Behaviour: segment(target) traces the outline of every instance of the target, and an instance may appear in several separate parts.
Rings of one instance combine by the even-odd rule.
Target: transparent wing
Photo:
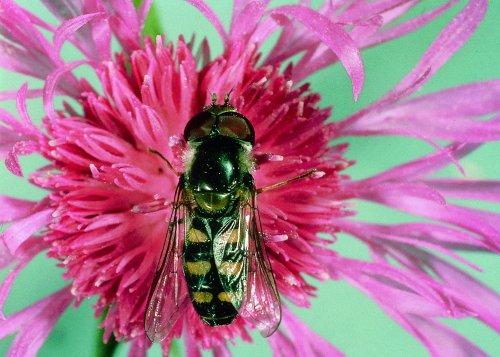
[[[244,297],[244,293],[247,285],[248,269],[249,232],[248,227],[241,218],[241,208],[235,215],[231,215],[222,219],[222,223],[220,231],[214,236],[213,249],[214,258],[219,278],[225,293],[225,298],[231,302],[237,311],[240,309]]]
[[[214,255],[224,289],[231,292],[235,291],[235,287],[243,295],[235,294],[230,294],[232,303],[238,310],[240,315],[255,326],[260,331],[262,336],[267,337],[273,334],[279,326],[281,319],[281,304],[270,262],[266,252],[263,240],[260,218],[257,206],[257,193],[254,185],[241,205],[238,219],[228,223],[228,233],[220,235],[223,244],[219,244],[222,249],[222,254],[216,251],[217,244],[214,244]],[[228,264],[230,268],[224,267],[224,262],[229,260],[225,257],[241,255],[241,264]],[[231,279],[222,279],[222,273],[229,273]]]
[[[181,177],[175,193],[172,213],[162,252],[148,298],[145,315],[145,331],[148,338],[153,342],[159,342],[165,338],[170,332],[179,318],[184,312],[188,305],[190,300],[182,270],[182,250],[184,235],[188,228],[189,222],[189,218],[186,207],[182,202],[183,179]]]

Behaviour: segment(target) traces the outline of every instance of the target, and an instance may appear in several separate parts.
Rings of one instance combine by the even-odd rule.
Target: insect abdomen
[[[186,236],[183,255],[183,261],[184,275],[194,308],[201,319],[207,324],[211,326],[226,325],[231,323],[236,317],[238,312],[231,301],[231,294],[239,293],[235,291],[226,291],[222,285],[221,278],[217,269],[213,255],[212,240],[206,232],[192,227]],[[222,263],[222,269],[227,269],[227,265],[232,263]]]

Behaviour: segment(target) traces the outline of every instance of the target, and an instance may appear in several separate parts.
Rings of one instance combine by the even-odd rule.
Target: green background
[[[312,299],[312,309],[292,309],[314,330],[350,357],[401,356],[428,356],[427,351],[410,335],[389,318],[369,299],[346,283],[331,281],[327,283],[313,282],[318,288],[319,299]],[[410,71],[437,35],[465,3],[461,3],[443,16],[408,36],[362,52],[366,78],[364,88],[357,102],[353,101],[351,83],[344,69],[338,64],[311,76],[312,90],[322,94],[321,106],[334,105],[332,120],[339,120],[372,102],[389,90]],[[423,94],[460,84],[500,77],[500,31],[498,25],[500,14],[500,2],[492,1],[485,19],[471,38],[440,70],[418,94]],[[357,164],[346,172],[354,179],[363,178],[435,150],[429,145],[410,138],[371,137],[348,139],[351,145],[345,157],[357,160]],[[94,300],[86,301],[76,310],[71,308],[66,311],[39,352],[39,356],[91,356],[95,355],[96,325],[91,307]],[[204,17],[189,4],[179,0],[155,0],[156,15],[168,40],[176,41],[180,33],[189,39],[194,31],[198,43],[207,35],[211,48],[212,58],[221,53],[222,45],[217,33]],[[55,262],[40,255],[19,275],[3,308],[6,317],[66,285],[61,278],[62,269],[54,267]],[[500,171],[499,154],[500,142],[481,148],[461,162],[469,178],[498,178]],[[493,356],[500,356],[500,336],[473,319],[445,321]],[[1,164],[0,171],[0,193],[34,200],[44,197],[44,192],[30,185],[24,180],[13,176]],[[500,258],[494,255],[469,253],[462,256],[484,269],[485,273],[479,273],[463,268],[500,292],[499,274]],[[359,202],[357,219],[384,223],[404,221],[407,216],[364,202]],[[344,256],[368,260],[367,250],[350,236],[340,234],[333,248]],[[255,344],[239,344],[231,349],[234,356],[271,356],[271,351],[266,341],[254,333]],[[0,90],[16,90],[28,79],[20,75],[0,71]],[[207,1],[227,28],[231,14],[230,1]],[[36,1],[16,1],[47,21],[56,23],[52,16]],[[25,175],[41,165],[40,157],[22,157],[21,162]],[[37,123],[43,114],[40,100],[28,100],[29,113]],[[412,10],[406,18],[416,16],[436,6],[442,1],[425,1]],[[14,336],[0,341],[0,355],[5,354]],[[499,211],[498,205],[481,203],[468,203],[476,207]],[[459,177],[458,169],[450,166],[443,174]],[[5,102],[0,105],[15,114],[14,102]],[[159,346],[153,346],[148,356],[161,356]],[[172,355],[182,355],[182,343],[177,343]],[[30,88],[42,87],[40,81],[30,79]],[[126,356],[126,346],[120,346],[117,355]],[[76,55],[67,48],[65,53],[68,59]],[[273,6],[290,3],[286,1],[276,1]],[[3,270],[0,274],[1,279],[8,273]]]

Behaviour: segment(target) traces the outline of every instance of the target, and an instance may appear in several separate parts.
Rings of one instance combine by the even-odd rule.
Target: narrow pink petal
[[[10,223],[10,222],[26,217],[31,211],[34,207],[37,202],[29,201],[7,196],[3,195],[0,195],[0,224]]]
[[[74,1],[69,3],[65,0],[41,0],[42,2],[47,8],[55,17],[63,22],[71,18],[79,16],[83,14],[83,1],[81,0]],[[97,8],[96,2],[92,5]]]
[[[339,26],[335,24],[326,17],[321,15],[312,9],[297,5],[286,5],[268,11],[269,14],[280,14],[289,16],[298,21],[308,28],[326,44],[337,56],[342,63],[351,79],[353,86],[354,99],[356,100],[363,86],[364,78],[363,66],[360,54],[353,41],[345,31]]]
[[[39,129],[34,126],[27,112],[26,105],[26,97],[28,83],[26,81],[16,93],[16,108],[22,121],[20,121],[14,116],[0,107],[0,121],[12,128],[17,138],[10,141],[15,142],[26,140],[30,138],[34,139],[38,139],[40,133]],[[8,131],[0,126],[0,131]],[[1,140],[4,144],[5,140]]]
[[[16,98],[16,107],[22,122],[19,122],[13,115],[2,109],[0,111],[0,121],[10,126],[12,130],[0,126],[0,158],[5,157],[5,164],[8,170],[16,176],[23,177],[22,171],[17,156],[31,154],[40,151],[39,137],[43,135],[33,124],[27,112],[26,105],[26,98],[27,82],[18,91]]]
[[[184,328],[183,333],[185,352],[186,356],[198,357],[202,357],[201,351],[200,350],[199,345],[197,342],[189,329]]]
[[[468,39],[475,30],[484,16],[487,6],[487,0],[470,0],[469,4],[451,21],[430,46],[419,62],[409,74],[379,100],[372,104],[366,107],[361,111],[350,116],[342,121],[340,127],[347,127],[351,125],[368,113],[390,103],[396,102],[413,94],[425,84],[433,75]]]
[[[284,332],[279,329],[271,336],[267,340],[271,348],[274,357],[280,357],[297,356],[294,349],[293,344],[288,339]]]
[[[217,345],[213,346],[213,356],[216,357],[232,357],[232,356],[226,342],[224,341],[219,345]]]
[[[116,15],[109,18],[109,24],[115,36],[126,53],[130,54],[135,50],[142,48],[142,28],[138,18],[137,13],[131,0],[110,0],[110,2]]]
[[[111,32],[109,24],[109,18],[110,4],[104,4],[101,0],[84,2],[71,2],[56,0],[44,0],[43,3],[54,16],[63,23],[77,17],[88,14],[93,14],[97,12],[105,13],[106,15],[87,24],[81,27],[74,32],[74,36],[69,37],[68,41],[81,51],[83,55],[89,59],[98,61],[111,60],[110,48],[111,36]],[[48,29],[55,33],[58,28]]]
[[[47,210],[40,211],[18,221],[10,226],[0,235],[0,239],[2,239],[11,253],[14,254],[20,245],[40,229],[48,225],[54,219],[52,215],[54,211],[53,209],[45,209]]]
[[[424,185],[395,183],[384,183],[375,186],[367,187],[365,191],[361,189],[358,193],[360,198],[386,205],[401,211],[440,222],[451,224],[477,234],[492,244],[500,247],[500,232],[477,215],[461,207],[444,202],[437,192],[425,187]]]
[[[321,45],[319,46],[307,46],[305,53],[295,65],[293,73],[293,79],[296,81],[304,79],[321,69],[329,66],[338,61],[338,57],[327,46]],[[374,16],[362,22],[350,23],[353,27],[348,33],[351,38],[357,47],[367,38],[368,38],[380,28],[383,24],[383,20],[382,16]],[[305,39],[303,43],[308,43]]]
[[[220,36],[224,46],[227,50],[229,43],[229,39],[227,34],[220,20],[210,7],[202,0],[184,0],[197,8],[212,24]]]
[[[17,98],[18,94],[17,90],[13,91],[6,91],[0,92],[0,101],[12,100]],[[28,99],[37,98],[42,96],[43,90],[41,89],[30,89],[32,90],[27,90],[25,98]]]
[[[130,342],[130,346],[129,351],[127,356],[130,357],[147,357],[147,352],[151,344],[148,340],[147,342],[144,333],[143,335],[136,337]]]
[[[152,4],[153,0],[145,0],[141,2],[141,3],[138,10],[137,9],[138,27],[142,30],[148,14],[148,13]]]
[[[361,181],[365,187],[371,185],[383,182],[394,181],[417,181],[426,177],[450,165],[449,155],[452,154],[457,160],[469,154],[479,146],[478,144],[461,144],[459,145],[451,145],[445,149],[449,152],[438,151],[424,156],[407,163],[393,167],[379,174]],[[345,187],[349,190],[351,185],[354,185],[353,190],[358,189],[359,183],[355,181],[351,182],[346,182]]]
[[[332,260],[325,262],[332,270],[332,274],[339,274],[351,284],[366,294],[374,301],[392,318],[416,338],[428,349],[432,356],[446,357],[453,356],[467,357],[474,356],[487,356],[483,351],[460,335],[446,326],[427,318],[411,313],[400,312],[401,302],[394,299],[386,299],[385,292],[379,292],[380,284],[384,281],[379,278],[391,274],[381,270],[373,270],[373,263],[356,262],[351,260],[348,262],[341,258],[336,262]],[[412,282],[408,291],[413,291],[414,286]],[[368,279],[369,274],[375,274],[372,279]],[[375,282],[374,286],[371,285]]]
[[[0,21],[5,30],[2,31],[2,35],[14,44],[18,45],[34,54],[36,53],[40,62],[50,61],[50,54],[52,51],[52,46],[39,30],[35,27],[30,18],[26,15],[26,11],[11,0],[3,0],[1,4]]]
[[[386,94],[382,100],[396,96],[400,91],[406,91],[405,95],[409,96],[424,85],[438,70],[469,38],[475,30],[483,18],[487,8],[487,0],[470,0],[463,10],[449,23],[432,44],[412,71],[390,91]],[[427,70],[429,73],[423,80],[409,90],[410,84],[416,82]]]
[[[249,37],[259,22],[260,22],[265,10],[267,4],[262,3],[258,2],[251,2],[239,13],[237,17],[232,19],[229,38],[231,43],[240,40],[247,42]]]
[[[284,42],[281,37],[286,36],[286,33],[290,33],[293,31],[292,24],[291,20],[285,16],[275,15],[264,18],[256,28],[248,40],[248,43],[254,43],[258,48],[264,43],[267,38],[275,32],[281,27],[283,27],[281,36],[279,42]],[[275,50],[279,44],[274,44],[274,48]],[[267,60],[264,62],[267,63]]]
[[[42,61],[37,61],[34,55],[31,54],[23,48],[19,48],[0,39],[0,65],[3,69],[42,79],[46,76],[53,67]]]
[[[7,155],[5,160],[5,164],[8,170],[16,176],[23,177],[22,171],[17,155],[26,155],[41,151],[40,150],[40,143],[37,141],[19,141],[21,142],[16,142],[11,150]]]
[[[58,55],[63,45],[78,29],[91,20],[99,16],[105,15],[103,13],[94,13],[76,17],[66,21],[55,31],[53,39],[54,52]]]
[[[245,8],[253,2],[253,0],[234,0],[233,3],[233,7],[231,21],[231,28],[233,27],[235,19],[236,19]],[[260,0],[259,2],[267,7],[270,2],[270,0]]]
[[[131,29],[134,31],[138,31],[139,25],[137,15],[133,2],[129,0],[110,0],[110,2],[116,15],[125,22],[129,24]]]
[[[500,202],[500,181],[496,180],[463,180],[439,178],[430,178],[421,180],[419,181],[437,190],[447,197],[462,199],[469,199],[485,201]]]
[[[324,339],[318,335],[303,322],[292,313],[286,305],[282,305],[283,313],[282,327],[267,339],[273,352],[273,356],[292,357],[301,357],[305,356],[318,357],[344,357],[345,355]],[[286,335],[281,331],[283,328],[286,332]]]
[[[9,252],[7,248],[2,240],[0,240],[0,269],[4,269],[20,260],[19,256],[15,256]],[[25,254],[20,254],[20,256],[21,256]]]
[[[369,38],[367,42],[363,43],[363,48],[373,46],[401,37],[422,27],[441,15],[461,0],[452,0],[434,9],[396,25],[388,28]],[[385,22],[389,22],[387,18]]]
[[[478,280],[445,261],[435,256],[429,254],[425,257],[428,265],[446,284],[449,288],[449,294],[453,296],[456,301],[466,308],[477,313],[477,318],[500,334],[500,298],[499,294]]]
[[[22,178],[24,177],[22,171],[20,164],[17,157],[14,152],[13,148],[7,155],[5,162],[6,168],[13,174],[17,176]]]
[[[5,320],[0,322],[0,338],[3,338],[17,331],[19,331],[5,357],[30,357],[35,356],[58,320],[74,298],[70,292],[69,286],[43,299],[23,310],[9,317]]]
[[[489,357],[489,355],[471,342],[444,324],[428,319],[417,316],[411,315],[406,317],[414,328],[418,329],[419,338],[428,348],[433,357],[472,357]]]
[[[360,115],[353,114],[356,119],[353,123],[349,118],[339,124],[341,136],[376,135],[399,135],[430,138],[435,139],[453,141],[484,142],[500,140],[500,121],[496,119],[483,121],[467,119],[500,112],[500,81],[495,79],[490,81],[478,82],[447,89],[442,91],[418,97],[396,104],[379,107]]]
[[[362,22],[352,24],[357,26],[354,26],[350,32],[349,30],[349,35],[353,40],[359,48],[367,39],[372,38],[375,33],[383,26],[384,20],[383,16],[377,15],[379,16],[374,16]]]
[[[13,283],[22,269],[23,269],[31,259],[25,259],[18,264],[15,268],[9,271],[9,272],[2,282],[0,286],[0,320],[6,320],[5,316],[1,310],[7,298]]]
[[[336,7],[331,10],[339,12],[333,16],[333,21],[340,23],[348,23],[357,22],[373,16],[382,15],[387,23],[391,23],[394,19],[403,15],[419,2],[418,0],[384,0],[386,1],[364,2],[355,2],[348,4],[346,8],[339,11],[347,2],[337,2]]]
[[[35,127],[35,126],[31,120],[27,111],[26,102],[26,94],[28,86],[28,82],[25,82],[19,90],[18,95],[16,99],[16,108],[21,120],[23,124],[24,129],[21,133],[27,134],[31,134],[35,136],[39,133],[39,129]]]
[[[361,239],[364,243],[375,246],[381,245],[401,247],[401,251],[406,247],[418,247],[430,249],[448,256],[479,271],[482,271],[479,267],[469,262],[451,250],[456,248],[474,250],[483,250],[491,248],[491,246],[472,235],[459,230],[428,223],[420,223],[393,225],[382,225],[370,224],[358,221],[342,219],[336,219],[332,223],[339,227],[343,231]]]
[[[92,65],[92,63],[88,61],[84,60],[79,61],[71,62],[55,70],[47,76],[44,87],[43,92],[43,103],[45,111],[51,120],[55,121],[55,113],[53,103],[53,99],[58,85],[60,80],[67,74],[73,70],[81,65],[86,64]]]
[[[400,314],[416,314],[420,316],[434,317],[461,318],[475,316],[475,312],[455,305],[448,294],[442,292],[443,288],[440,283],[425,275],[401,269],[384,262],[378,263],[372,263],[357,261],[350,259],[340,258],[338,263],[349,264],[343,271],[349,271],[349,276],[354,277],[363,288],[368,290],[373,294],[372,298],[378,303],[389,306]]]

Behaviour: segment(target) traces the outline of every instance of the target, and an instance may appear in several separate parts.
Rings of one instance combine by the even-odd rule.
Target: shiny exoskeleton
[[[253,167],[252,150],[255,139],[255,132],[249,120],[228,103],[229,93],[222,105],[215,104],[217,96],[213,95],[213,103],[191,119],[186,126],[184,135],[188,148],[185,172],[181,174],[174,198],[173,208],[165,243],[150,292],[145,314],[145,330],[151,341],[159,341],[168,335],[191,302],[198,316],[209,326],[229,325],[239,315],[257,327],[263,336],[270,336],[277,328],[281,320],[281,305],[270,262],[265,250],[257,204],[257,192],[252,175]],[[164,159],[172,170],[170,163]]]
[[[192,164],[184,174],[185,201],[193,200],[195,204],[191,213],[191,226],[184,240],[183,259],[183,270],[193,305],[200,318],[209,325],[214,326],[228,324],[234,320],[242,303],[243,293],[246,287],[245,258],[249,255],[248,248],[242,245],[246,227],[239,228],[240,210],[246,203],[253,187],[253,179],[248,171],[249,153],[249,144],[239,139],[221,135],[218,131],[218,123],[215,123],[210,134],[202,137],[199,141],[191,140],[194,152]],[[213,246],[218,243],[224,246]]]

